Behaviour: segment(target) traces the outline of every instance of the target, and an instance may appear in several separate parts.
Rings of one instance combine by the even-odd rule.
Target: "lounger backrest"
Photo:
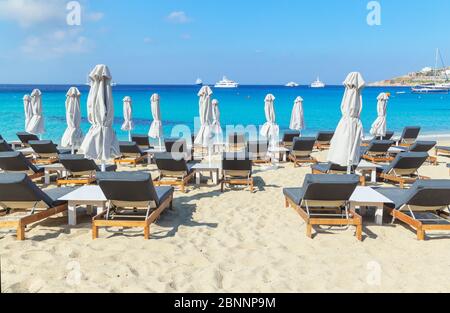
[[[421,127],[417,126],[409,126],[404,128],[401,138],[404,141],[409,141],[407,142],[415,141],[418,137],[421,130]]]
[[[150,148],[150,144],[148,135],[132,135],[131,141],[136,143],[139,147],[144,149],[148,149]]]
[[[169,138],[165,140],[165,144],[166,152],[175,153],[187,153],[187,143],[186,139],[182,138]]]
[[[179,154],[166,152],[167,153],[159,153],[155,154],[154,158],[159,171],[163,173],[187,174],[189,171],[186,160],[184,158],[183,154]]]
[[[387,131],[385,136],[378,136],[373,139],[377,140],[391,140],[394,135],[394,132],[392,131]]]
[[[0,140],[0,152],[9,152],[13,151],[12,147],[4,140]]]
[[[312,201],[327,201],[325,202],[334,201],[348,201],[352,195],[359,183],[359,177],[356,175],[335,175],[331,174],[327,175],[317,175],[307,174],[303,186],[304,193],[303,200]]]
[[[295,138],[300,137],[300,132],[298,131],[288,131],[284,133],[283,138],[283,143],[293,143]]]
[[[267,155],[269,148],[269,142],[265,140],[261,140],[263,141],[249,141],[247,144],[247,151],[249,154],[250,155],[257,155],[255,156]]]
[[[77,175],[89,174],[93,172],[100,171],[99,167],[96,164],[93,160],[86,159],[83,155],[60,155],[59,161],[63,165],[65,169],[72,173],[72,174]]]
[[[388,140],[372,140],[367,150],[368,153],[382,153],[386,154],[391,146],[394,145],[394,141]]]
[[[291,152],[298,155],[300,154],[308,156],[313,151],[316,140],[316,138],[312,137],[304,137],[298,138],[300,137],[296,138],[295,137],[293,144]]]
[[[395,159],[391,163],[384,171],[386,173],[394,172],[400,175],[404,174],[406,175],[411,174],[417,171],[424,163],[428,159],[429,155],[424,152],[406,152],[402,153],[399,153]]]
[[[59,153],[57,147],[58,146],[51,141],[52,140],[44,140],[40,141],[40,140],[35,141],[33,140],[34,141],[29,141],[29,144],[35,153],[39,155],[41,157],[57,157]]]
[[[103,172],[101,173],[97,173],[97,181],[105,196],[109,200],[114,204],[118,206],[131,207],[135,206],[138,207],[144,207],[153,203],[154,205],[159,206],[158,197],[150,174],[141,172]]]
[[[119,142],[120,153],[124,156],[132,157],[136,157],[144,155],[144,154],[137,144],[138,143],[132,142]]]
[[[33,134],[32,134],[25,132],[20,132],[16,134],[19,139],[23,144],[28,145],[30,141],[38,141],[39,139],[39,137]]]
[[[327,143],[331,142],[332,139],[334,135],[334,132],[330,131],[321,131],[323,132],[319,132],[316,138],[316,141],[319,143]]]
[[[228,135],[228,144],[235,147],[245,147],[245,135],[240,133],[233,133]]]
[[[409,151],[412,152],[428,152],[434,148],[437,144],[437,142],[435,141],[417,141],[410,147]]]
[[[222,165],[224,173],[228,174],[232,176],[238,176],[251,175],[252,171],[252,163],[250,155],[247,153],[224,153],[222,157]]]
[[[39,208],[48,208],[52,207],[53,201],[49,196],[36,186],[26,174],[16,173],[2,173],[0,176],[0,206],[4,208],[18,209]]]
[[[38,169],[27,159],[25,157],[21,152],[0,152],[0,168],[6,172],[16,172],[30,174],[34,174],[38,172]]]
[[[450,180],[420,180],[416,181],[409,191],[406,200],[404,204],[408,205],[413,208],[417,208],[421,209],[428,210],[435,208],[442,208],[450,205]]]
[[[332,173],[347,173],[348,169],[346,166],[342,166],[334,163],[330,163],[329,166],[329,171]],[[356,166],[352,166],[351,169],[353,171],[355,170]]]

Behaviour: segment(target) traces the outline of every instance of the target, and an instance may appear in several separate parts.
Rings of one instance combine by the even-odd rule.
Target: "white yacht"
[[[324,88],[325,86],[325,85],[322,81],[321,83],[319,76],[316,81],[311,84],[311,88]]]
[[[203,84],[203,83],[202,79],[198,78],[195,83],[195,85],[202,86]]]
[[[238,83],[228,79],[224,76],[222,80],[215,84],[215,88],[236,88],[240,85]]]
[[[300,85],[294,82],[290,82],[288,83],[284,86],[292,88],[297,87],[301,86]]]

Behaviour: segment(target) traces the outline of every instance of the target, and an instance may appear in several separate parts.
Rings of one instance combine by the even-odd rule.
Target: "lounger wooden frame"
[[[314,148],[320,151],[322,151],[330,149],[331,143],[327,142],[316,142],[314,146]]]
[[[116,165],[127,164],[127,165],[131,165],[135,167],[138,165],[136,164],[142,163],[148,159],[147,155],[142,155],[144,156],[133,157],[123,156],[125,157],[116,158],[114,161]]]
[[[31,161],[33,164],[40,165],[48,165],[55,164],[59,162],[59,159],[57,158],[36,158],[38,159],[34,159]]]
[[[449,156],[450,156],[450,151],[442,149],[438,149],[440,148],[438,147],[436,148],[435,149],[435,155],[438,156],[440,155],[438,154],[443,154]]]
[[[221,191],[223,194],[224,190],[225,184],[232,185],[241,185],[239,186],[245,185],[249,188],[251,193],[255,192],[254,191],[254,181],[253,177],[250,176],[246,178],[243,178],[235,176],[231,176],[227,175],[224,172],[221,182]]]
[[[171,196],[168,198],[159,205],[159,207],[152,211],[151,214],[142,221],[118,220],[106,220],[105,217],[109,211],[107,209],[101,213],[93,218],[92,225],[92,239],[94,240],[99,237],[99,228],[104,227],[113,227],[136,228],[144,228],[144,237],[147,241],[150,237],[150,225],[160,218],[160,216],[165,209],[172,207],[173,195],[169,195]]]
[[[14,215],[8,214],[4,215],[0,214],[0,228],[16,228],[16,232],[17,240],[21,241],[25,240],[25,228],[26,226],[43,220],[54,215],[64,212],[68,210],[68,205],[64,204],[56,207],[50,208],[43,210],[37,210],[36,213],[29,215],[16,219],[14,219]],[[23,212],[28,210],[17,209],[12,211],[16,212]],[[8,219],[2,219],[6,217]]]
[[[288,197],[285,196],[285,204],[286,208],[292,207],[298,214],[302,217],[306,224],[306,235],[308,238],[312,238],[312,229],[314,225],[344,226],[351,225],[356,226],[356,237],[358,241],[362,241],[362,217],[353,210],[349,208],[349,218],[318,218],[310,217],[307,212],[303,208]]]
[[[172,176],[168,176],[161,173],[159,175],[156,179],[153,180],[154,185],[157,186],[168,186],[179,187],[182,193],[186,193],[186,187],[189,183],[194,177],[195,175],[195,171],[194,171],[189,174],[181,178],[177,178]],[[167,177],[170,179],[165,179],[163,178]]]
[[[372,155],[368,154],[364,154],[363,157],[363,159],[373,163],[382,163],[391,162],[396,158],[388,156]]]
[[[379,177],[389,182],[398,183],[400,188],[404,189],[405,188],[405,184],[411,184],[415,183],[418,179],[427,180],[431,179],[430,178],[425,176],[418,175],[414,177],[409,177],[399,176],[394,174],[390,174],[383,173],[379,174]]]
[[[96,178],[94,177],[88,177],[84,178],[80,177],[78,178],[74,177],[72,178],[62,179],[58,179],[57,182],[58,187],[62,186],[71,185],[88,185],[92,184],[96,182]]]
[[[413,228],[417,233],[417,240],[421,241],[425,240],[426,231],[450,231],[450,224],[424,224],[419,220],[415,219],[399,210],[391,209],[391,215],[393,218],[393,223],[397,219],[403,222]],[[449,220],[449,215],[446,211],[438,210],[435,214],[444,219]]]
[[[302,165],[303,164],[317,164],[318,162],[319,161],[315,158],[311,156],[307,156],[301,157],[295,155],[291,153],[288,155],[288,159],[294,163],[294,167],[297,167]]]

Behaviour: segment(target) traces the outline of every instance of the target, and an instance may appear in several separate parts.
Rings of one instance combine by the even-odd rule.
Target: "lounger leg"
[[[95,224],[95,222],[93,222],[92,227],[92,239],[95,240],[98,238],[99,232],[98,228]]]
[[[147,240],[149,239],[150,235],[150,226],[148,225],[144,227],[144,239]]]
[[[308,238],[312,238],[312,225],[310,224],[306,224],[306,235]]]
[[[223,194],[224,190],[224,182],[222,179],[221,186],[221,191]]]
[[[251,179],[250,184],[250,192],[253,193],[254,191],[254,184],[253,179]]]
[[[400,181],[399,185],[401,189],[404,189],[405,185],[405,183],[402,179],[402,181]]]
[[[25,240],[25,225],[24,225],[20,223],[17,228],[16,234],[17,238],[17,240],[21,241]]]
[[[417,231],[417,239],[420,241],[424,241],[425,239],[425,232],[422,228],[418,228]]]
[[[356,236],[358,241],[362,241],[362,224],[358,224],[356,227]]]
[[[290,204],[289,206],[289,202],[287,198],[285,198],[285,207],[288,208],[289,208]]]

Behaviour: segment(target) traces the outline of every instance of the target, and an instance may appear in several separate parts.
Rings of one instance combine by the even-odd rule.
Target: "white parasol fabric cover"
[[[212,114],[212,110],[211,97],[213,93],[209,86],[205,86],[201,88],[198,94],[199,98],[199,111],[201,127],[194,142],[196,145],[200,145],[204,147],[208,146],[210,142],[209,142],[211,135]]]
[[[269,137],[272,144],[278,140],[279,134],[279,127],[276,123],[276,117],[274,108],[274,104],[275,98],[272,94],[268,94],[265,99],[265,116],[267,121],[262,127],[260,133],[260,135],[269,139]]]
[[[120,155],[119,144],[115,133],[113,129],[114,111],[111,82],[112,77],[108,68],[106,65],[97,65],[89,75],[91,86],[87,102],[88,120],[92,124],[80,148],[87,158],[106,161]]]
[[[44,118],[42,110],[42,94],[39,89],[35,89],[31,94],[31,100],[32,116],[27,126],[26,131],[29,133],[37,135],[41,135],[45,133]]]
[[[83,140],[83,133],[81,129],[81,115],[80,98],[81,94],[79,90],[75,87],[71,87],[68,91],[66,95],[66,101],[65,105],[66,109],[66,115],[67,127],[61,141],[61,146],[64,147],[78,148],[81,144]]]
[[[160,103],[160,96],[156,93],[152,95],[150,100],[151,104],[151,110],[153,118],[153,121],[150,127],[149,133],[149,137],[154,138],[158,138],[159,139],[163,137],[163,127],[161,118]]]
[[[370,131],[371,135],[376,136],[384,137],[386,136],[387,126],[387,106],[389,98],[388,94],[384,93],[381,93],[377,98],[378,101],[377,106],[378,117],[377,118],[373,124]]]
[[[223,133],[221,126],[220,119],[219,101],[215,99],[212,102],[212,132],[216,137],[218,140],[222,137]]]
[[[303,101],[302,97],[297,97],[295,101],[291,116],[290,129],[293,130],[297,131],[301,131],[305,129],[304,116],[303,105]]]
[[[342,117],[338,125],[333,138],[328,156],[328,161],[343,166],[357,165],[359,163],[360,155],[360,146],[363,135],[363,127],[360,119],[360,115],[362,111],[362,99],[361,92],[365,85],[365,82],[359,72],[353,72],[349,74],[344,82],[344,86],[346,87],[341,106]]]
[[[134,128],[134,124],[132,118],[132,101],[131,97],[127,96],[123,99],[123,112],[124,122],[122,126],[121,125],[121,130],[126,131],[132,131]]]
[[[32,115],[31,98],[29,95],[24,95],[23,100],[24,107],[25,121],[25,131],[28,127],[28,125],[32,117]]]

